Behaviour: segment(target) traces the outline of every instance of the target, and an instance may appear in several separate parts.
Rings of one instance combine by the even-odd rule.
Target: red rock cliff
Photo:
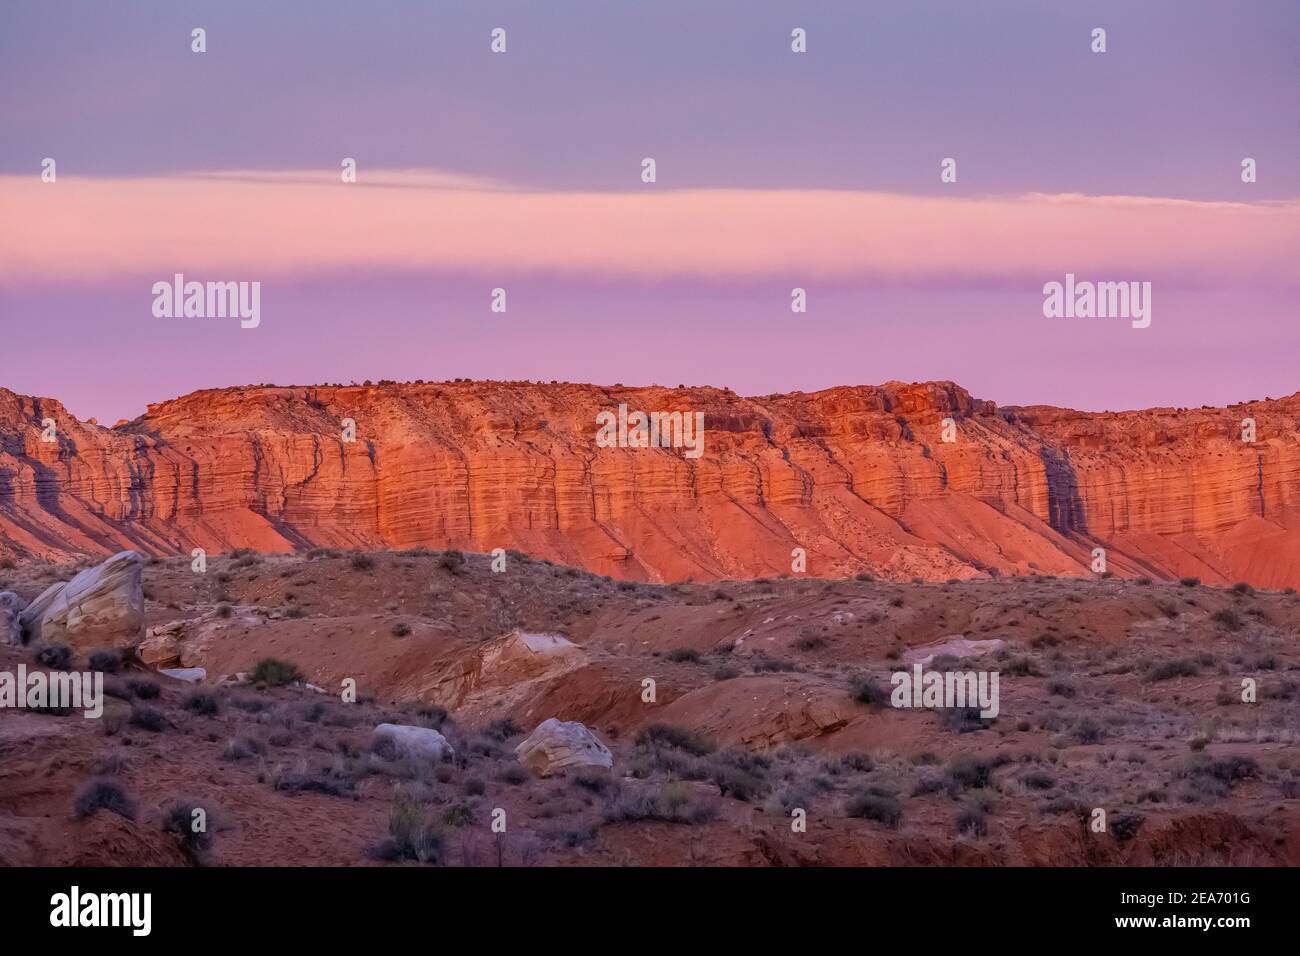
[[[931,579],[1001,573],[1085,574],[1095,547],[1106,548],[1109,569],[1120,575],[1197,576],[1208,582],[1247,580],[1262,586],[1300,585],[1300,395],[1219,409],[1086,413],[1047,407],[999,408],[950,383],[895,384],[747,398],[717,389],[468,382],[340,387],[248,387],[203,391],[149,407],[147,415],[111,430],[77,421],[57,402],[0,391],[0,552],[12,555],[113,552],[129,546],[153,553],[322,546],[510,548],[624,578],[661,580],[764,576],[790,572],[792,548],[805,548],[810,575],[837,576],[860,572]],[[704,454],[692,460],[679,449],[598,448],[596,414],[622,403],[632,410],[705,412]],[[1256,420],[1257,442],[1240,440],[1244,418]],[[42,419],[55,420],[57,442],[42,441]],[[955,442],[941,440],[944,418],[955,420]],[[345,418],[356,421],[356,441],[341,440]]]

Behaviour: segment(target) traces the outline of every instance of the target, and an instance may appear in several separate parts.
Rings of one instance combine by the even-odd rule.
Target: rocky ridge
[[[748,398],[720,389],[465,381],[355,386],[243,387],[201,391],[149,407],[145,415],[110,429],[78,420],[56,401],[0,391],[0,557],[100,556],[128,548],[154,555],[251,548],[276,553],[315,547],[513,549],[622,579],[655,581],[754,578],[790,573],[794,548],[806,550],[808,575],[938,580],[1027,573],[1089,575],[1099,547],[1114,574],[1279,587],[1300,585],[1300,395],[1217,408],[1088,413],[1044,406],[998,407],[949,382],[860,386]],[[704,411],[704,454],[692,460],[679,448],[598,447],[596,415],[624,404],[639,411]],[[1254,420],[1258,440],[1242,441],[1243,420]],[[41,440],[48,418],[55,423],[55,442]],[[355,422],[355,441],[344,441],[345,418]],[[953,442],[943,441],[944,419],[952,419]]]

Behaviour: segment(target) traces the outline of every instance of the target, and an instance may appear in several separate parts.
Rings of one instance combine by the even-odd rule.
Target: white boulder
[[[123,551],[96,566],[82,571],[68,582],[53,585],[39,596],[22,612],[20,619],[26,641],[63,642],[73,645],[122,648],[135,646],[144,636],[143,557],[134,551]]]
[[[159,668],[159,673],[171,678],[189,683],[198,683],[206,680],[206,672],[205,668],[199,667],[191,668]]]
[[[970,640],[961,635],[954,635],[935,643],[911,649],[902,655],[904,662],[908,664],[920,664],[927,668],[935,658],[942,656],[951,656],[957,658],[965,658],[984,654],[1001,649],[1005,645],[1001,639]]]
[[[582,723],[574,721],[566,722],[553,717],[541,723],[530,735],[515,748],[515,753],[522,764],[543,776],[575,767],[596,767],[608,769],[612,767],[612,755],[602,742]]]
[[[445,737],[439,731],[429,728],[414,726],[385,723],[377,726],[373,732],[373,742],[389,741],[399,755],[413,758],[440,761],[446,756],[454,756],[454,750]]]
[[[21,633],[20,614],[22,607],[22,600],[15,592],[0,592],[0,644],[10,644],[15,645],[21,643]]]

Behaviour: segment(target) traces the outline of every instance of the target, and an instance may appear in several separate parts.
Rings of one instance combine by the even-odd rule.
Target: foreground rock
[[[0,644],[19,644],[21,640],[21,634],[20,613],[22,606],[21,598],[13,592],[0,592]]]
[[[136,649],[136,655],[143,664],[160,669],[167,668],[176,668],[181,666],[181,644],[191,623],[182,619],[148,628],[144,639]]]
[[[925,646],[911,649],[903,654],[903,661],[908,664],[920,664],[924,667],[929,667],[936,658],[944,656],[962,659],[969,657],[978,656],[1001,649],[1005,644],[1001,639],[970,640],[959,634]]]
[[[520,762],[538,774],[545,776],[564,770],[580,767],[595,767],[607,769],[612,768],[612,755],[604,745],[584,724],[575,721],[565,722],[552,717],[539,725],[515,750]]]
[[[589,660],[585,651],[561,635],[514,630],[447,665],[429,686],[422,689],[427,699],[450,709],[459,708],[470,695],[496,689],[510,689],[524,693],[528,682],[551,678],[584,665]]]
[[[414,726],[385,723],[377,726],[373,733],[373,744],[391,747],[396,755],[418,759],[426,759],[437,761],[454,755],[454,750],[443,734],[434,729]]]
[[[144,634],[144,604],[142,580],[143,557],[134,551],[123,551],[94,567],[80,572],[69,582],[53,585],[36,598],[22,613],[20,618],[25,641],[64,642],[76,647],[134,647]]]
[[[206,669],[201,667],[193,668],[160,668],[158,672],[168,677],[181,681],[189,683],[200,683],[207,679]]]

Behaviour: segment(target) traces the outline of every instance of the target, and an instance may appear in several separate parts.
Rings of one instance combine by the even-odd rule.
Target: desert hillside
[[[1296,594],[1143,580],[1032,577],[925,584],[803,579],[664,585],[618,582],[512,553],[502,573],[483,555],[415,551],[217,556],[201,574],[183,557],[143,563],[139,631],[111,637],[102,618],[28,644],[0,645],[0,670],[106,670],[104,715],[0,708],[0,864],[349,865],[400,861],[451,864],[812,864],[1247,865],[1300,863],[1300,766],[1296,760],[1299,599]],[[1000,713],[988,720],[969,708],[926,710],[892,706],[889,675],[922,664],[934,670],[1000,671]],[[31,560],[0,575],[23,605],[68,576],[68,568]],[[576,760],[563,739],[545,760],[526,746],[551,719],[571,723],[597,750]],[[376,732],[383,723],[428,732],[443,750],[431,759],[397,752]],[[181,827],[197,806],[212,823],[201,836]],[[490,829],[496,812],[505,812],[505,833]]]
[[[202,391],[149,407],[146,415],[111,429],[75,419],[56,401],[0,391],[0,559],[108,554],[126,548],[157,555],[250,548],[275,553],[314,547],[512,549],[622,579],[653,582],[752,578],[790,573],[793,548],[805,549],[808,575],[841,577],[863,572],[894,580],[944,580],[1022,574],[1088,575],[1094,548],[1105,548],[1108,571],[1119,575],[1278,587],[1300,585],[1300,395],[1217,408],[1085,413],[1042,406],[1000,408],[950,383],[897,384],[745,398],[727,390],[463,381],[355,386],[247,387]],[[704,412],[703,454],[692,459],[679,448],[598,447],[596,415],[624,404],[632,410]],[[1242,441],[1242,421],[1255,421],[1256,442]],[[41,440],[46,419],[55,422],[55,441]],[[355,423],[355,441],[343,441],[345,418]],[[943,441],[943,420],[953,419],[952,442]]]

